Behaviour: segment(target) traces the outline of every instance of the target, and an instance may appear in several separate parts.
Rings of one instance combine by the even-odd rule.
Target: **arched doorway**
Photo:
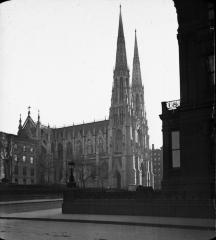
[[[39,181],[41,184],[45,184],[47,182],[48,164],[47,150],[46,149],[44,146],[41,146],[39,161]]]
[[[116,133],[116,141],[115,148],[115,152],[118,153],[122,152],[122,137],[123,139],[122,134],[122,132],[119,128]]]
[[[69,165],[70,162],[73,161],[73,152],[72,143],[70,142],[67,143],[66,152],[66,170],[67,168],[66,173],[66,181],[69,181],[70,172]]]
[[[63,175],[63,173],[62,175],[63,167],[63,146],[60,142],[58,145],[58,152],[57,163],[56,176],[56,180],[59,184],[62,179]]]
[[[119,171],[117,170],[116,169],[115,178],[115,183],[116,181],[115,186],[118,190],[119,189],[121,188],[121,175]]]

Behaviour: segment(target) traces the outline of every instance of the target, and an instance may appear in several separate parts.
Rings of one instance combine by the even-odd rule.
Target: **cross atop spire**
[[[19,125],[20,126],[22,126],[22,122],[21,115],[20,113]]]
[[[119,23],[118,33],[117,44],[116,59],[115,70],[128,70],[127,63],[126,51],[125,42],[123,26],[122,19],[121,8],[121,4],[120,6]]]
[[[135,38],[134,51],[133,66],[132,79],[132,83],[133,87],[135,85],[141,85],[142,87],[142,83],[141,74],[140,65],[138,49],[137,38],[137,33],[135,28]]]
[[[29,117],[31,112],[30,111],[31,107],[29,105],[28,108],[28,115]]]

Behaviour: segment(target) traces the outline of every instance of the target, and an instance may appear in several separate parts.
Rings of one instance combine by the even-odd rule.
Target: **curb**
[[[21,220],[36,221],[63,222],[69,222],[84,223],[103,224],[121,225],[138,226],[151,227],[170,228],[186,229],[201,230],[215,230],[215,227],[211,226],[207,227],[208,226],[203,226],[183,225],[175,225],[171,224],[151,223],[147,223],[135,222],[117,221],[97,220],[92,220],[72,219],[61,219],[41,218],[36,218],[14,217],[0,217],[0,219],[13,220]]]

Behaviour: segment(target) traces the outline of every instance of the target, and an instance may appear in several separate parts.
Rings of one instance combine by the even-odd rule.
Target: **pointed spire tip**
[[[40,110],[38,108],[38,123],[40,123]]]
[[[127,69],[127,62],[126,53],[125,42],[123,26],[122,20],[121,9],[121,4],[120,6],[119,23],[118,32],[117,43],[116,60],[115,68],[114,72],[117,68],[123,68]]]
[[[22,122],[21,115],[20,113],[19,126],[19,131],[22,127]]]
[[[28,116],[30,116],[31,112],[30,113],[31,106],[28,106]]]
[[[138,48],[136,32],[136,28],[135,30],[135,35],[134,52],[133,64],[132,81],[132,85],[140,85],[140,86],[142,85],[141,74],[139,58]]]

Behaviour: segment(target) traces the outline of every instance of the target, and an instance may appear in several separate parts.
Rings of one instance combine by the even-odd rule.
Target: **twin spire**
[[[122,19],[121,8],[121,4],[120,6],[119,23],[118,34],[117,43],[116,60],[115,67],[115,71],[122,70],[126,70],[128,71],[127,59],[124,34]],[[138,85],[142,85],[141,75],[140,64],[139,58],[137,41],[136,30],[135,31],[135,37],[134,54],[133,63],[132,82],[132,86]]]
[[[120,6],[119,24],[118,33],[117,44],[116,59],[115,70],[128,70],[127,61],[126,51],[125,42],[123,26],[122,20],[121,9],[121,4]]]
[[[141,74],[140,65],[138,49],[137,38],[136,33],[136,29],[135,32],[135,38],[134,53],[133,64],[132,81],[132,86],[142,85]]]

